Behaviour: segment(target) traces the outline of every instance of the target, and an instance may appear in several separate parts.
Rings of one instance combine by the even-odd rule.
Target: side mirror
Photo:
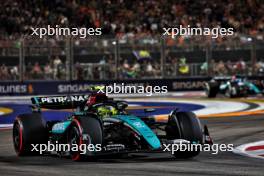
[[[153,108],[146,108],[148,109],[144,109],[145,114],[146,113],[155,112],[157,110]]]
[[[117,105],[117,109],[119,110],[123,110],[127,108],[128,106],[129,105],[125,102],[118,102]]]

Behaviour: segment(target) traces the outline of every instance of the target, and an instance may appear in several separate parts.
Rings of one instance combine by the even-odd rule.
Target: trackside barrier
[[[197,77],[195,78],[189,78],[167,79],[156,79],[134,80],[118,80],[96,81],[38,81],[14,82],[0,82],[0,96],[17,95],[50,95],[55,94],[84,93],[89,92],[89,87],[96,85],[113,85],[114,83],[119,84],[124,83],[124,85],[139,86],[167,86],[167,91],[174,91],[203,90],[204,83],[212,79],[208,77]],[[248,79],[254,82],[261,82],[264,77],[249,77]]]

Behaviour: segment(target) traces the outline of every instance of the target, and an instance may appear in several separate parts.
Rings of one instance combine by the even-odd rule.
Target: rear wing
[[[31,100],[33,107],[39,108],[54,109],[65,109],[76,108],[84,105],[92,94],[87,94],[85,95],[77,95],[59,96],[40,97],[32,97]]]
[[[231,80],[232,77],[230,76],[216,76],[212,78],[213,80],[218,81],[224,81]]]
[[[248,77],[244,75],[235,75],[233,76],[216,76],[212,78],[213,80],[220,81],[224,81],[231,80],[234,76],[237,77],[235,78],[244,79]]]

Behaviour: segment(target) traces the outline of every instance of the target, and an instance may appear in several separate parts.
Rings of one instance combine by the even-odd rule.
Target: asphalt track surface
[[[9,175],[14,176],[27,176],[31,175],[38,176],[44,176],[51,175],[57,176],[72,175],[77,176],[86,175],[108,175],[106,176],[115,175],[141,175],[154,176],[177,175],[231,175],[242,176],[253,175],[264,176],[264,160],[251,158],[234,154],[231,152],[221,152],[215,155],[207,152],[203,152],[198,156],[192,159],[184,160],[176,159],[169,154],[165,153],[157,153],[153,154],[149,153],[137,154],[133,154],[126,157],[118,158],[109,158],[99,159],[96,161],[74,162],[69,159],[52,156],[17,157],[14,152],[11,135],[11,130],[2,130],[0,133],[0,175],[3,176]],[[235,146],[254,141],[263,140],[264,134],[264,115],[252,115],[250,116],[211,118],[203,119],[202,122],[208,124],[211,135],[215,143],[233,144]]]

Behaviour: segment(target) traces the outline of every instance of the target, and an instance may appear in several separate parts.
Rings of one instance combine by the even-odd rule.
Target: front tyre
[[[168,123],[165,130],[166,130],[166,134],[168,139],[170,140],[181,139],[189,141],[192,144],[202,144],[203,140],[203,134],[199,119],[196,117],[194,113],[190,112],[174,112],[169,118]],[[193,151],[189,151],[185,150],[187,151],[175,151],[173,155],[177,158],[191,158],[197,156],[200,152],[200,150]]]
[[[86,117],[82,116],[80,117],[75,117],[72,122],[72,124],[69,129],[67,135],[68,144],[70,144],[71,148],[70,155],[72,160],[77,161],[81,161],[92,157],[94,153],[100,151],[101,147],[103,141],[102,128],[101,124],[98,118],[94,117]]]

